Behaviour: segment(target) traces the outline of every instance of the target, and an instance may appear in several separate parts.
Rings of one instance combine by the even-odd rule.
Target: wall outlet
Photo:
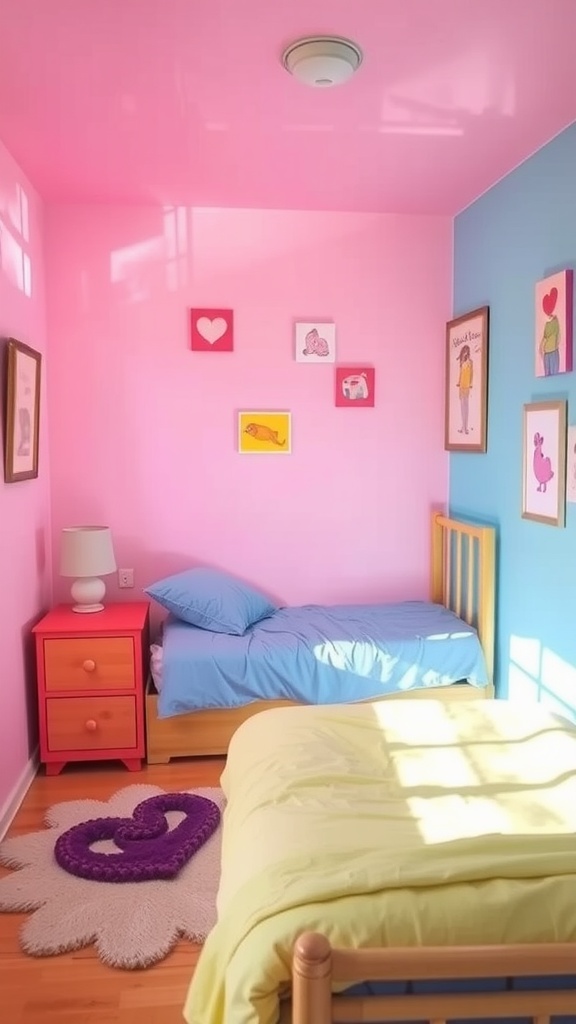
[[[134,569],[118,569],[118,582],[119,588],[134,588]]]

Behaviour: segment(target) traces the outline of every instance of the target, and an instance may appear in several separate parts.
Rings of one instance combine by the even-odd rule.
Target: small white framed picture
[[[295,357],[297,362],[320,363],[334,363],[336,358],[336,328],[334,323],[318,322],[296,322],[295,327]]]

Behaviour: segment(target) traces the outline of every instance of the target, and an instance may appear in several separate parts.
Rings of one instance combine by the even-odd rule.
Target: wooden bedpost
[[[301,934],[294,945],[292,972],[292,982],[293,986],[292,997],[292,1024],[331,1024],[331,995],[332,953],[330,944],[326,937],[318,933],[310,933]]]
[[[430,600],[434,603],[443,604],[445,600],[444,587],[444,529],[440,517],[440,513],[434,512],[432,516],[431,531],[431,547],[430,556],[431,560],[430,575]]]
[[[496,541],[494,529],[484,527],[482,531],[482,535],[480,547],[480,564],[478,629],[485,655],[490,682],[493,690],[494,684],[495,650],[495,613],[496,567],[495,563],[496,547]]]

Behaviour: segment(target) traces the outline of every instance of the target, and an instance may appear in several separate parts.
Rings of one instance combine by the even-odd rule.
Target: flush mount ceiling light
[[[362,52],[358,46],[343,37],[307,37],[292,43],[283,53],[282,60],[284,67],[303,83],[317,87],[328,87],[343,83],[352,76],[362,62]]]

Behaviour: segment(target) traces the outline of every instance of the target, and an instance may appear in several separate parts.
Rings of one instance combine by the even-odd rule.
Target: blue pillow
[[[178,618],[190,624],[211,631],[241,636],[253,624],[275,612],[278,608],[262,592],[220,570],[208,568],[194,568],[162,579],[145,588],[145,593]]]

